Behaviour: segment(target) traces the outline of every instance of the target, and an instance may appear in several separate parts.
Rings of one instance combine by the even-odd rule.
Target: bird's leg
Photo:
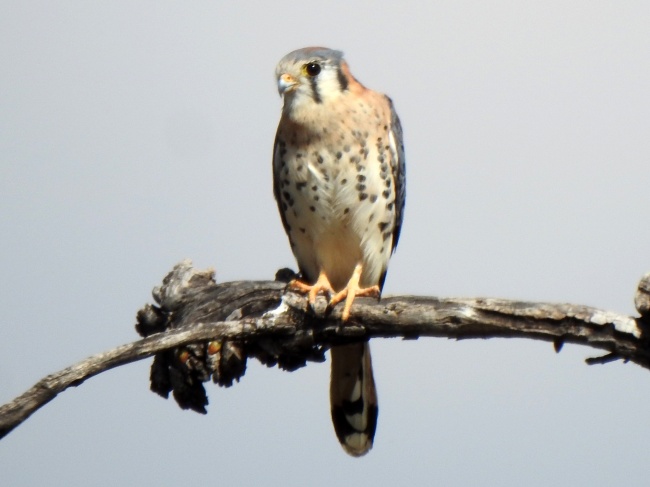
[[[291,281],[288,286],[291,290],[302,293],[308,294],[308,300],[310,305],[314,305],[318,293],[322,291],[329,297],[333,293],[333,289],[325,273],[321,271],[317,280],[313,285],[308,284],[297,279]]]
[[[334,295],[329,302],[328,308],[331,309],[337,304],[345,299],[344,307],[342,313],[342,321],[347,321],[350,314],[350,309],[356,296],[367,297],[379,297],[380,293],[379,285],[376,285],[362,289],[359,285],[360,278],[363,270],[361,264],[357,264],[350,279],[344,289]]]

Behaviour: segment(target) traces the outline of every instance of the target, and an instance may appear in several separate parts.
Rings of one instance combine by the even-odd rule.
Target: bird
[[[320,47],[308,47],[289,52],[279,62],[275,71],[278,90],[283,100],[282,110],[273,148],[273,188],[281,219],[300,272],[300,276],[289,283],[289,289],[307,294],[311,306],[321,292],[329,298],[328,311],[343,301],[341,320],[348,323],[355,296],[373,296],[379,299],[386,277],[388,262],[398,243],[403,220],[405,201],[405,165],[402,126],[389,96],[368,89],[353,76],[341,51]],[[352,456],[362,456],[372,448],[377,424],[378,406],[369,343],[365,342],[332,346],[330,390],[331,416],[336,435],[344,450]]]

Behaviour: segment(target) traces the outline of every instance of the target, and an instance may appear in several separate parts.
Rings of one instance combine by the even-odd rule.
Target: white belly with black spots
[[[308,144],[293,149],[281,143],[276,158],[280,203],[288,226],[293,251],[307,280],[314,281],[321,270],[325,272],[334,288],[338,290],[344,287],[358,262],[363,265],[362,286],[376,285],[385,271],[392,247],[392,231],[395,219],[392,174],[387,170],[381,170],[388,167],[387,154],[364,144],[340,144],[342,150],[317,151]]]

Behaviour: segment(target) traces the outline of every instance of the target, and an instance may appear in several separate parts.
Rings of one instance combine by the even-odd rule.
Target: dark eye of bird
[[[321,66],[317,63],[308,63],[305,68],[306,72],[308,75],[313,77],[318,75],[319,74],[321,70]]]

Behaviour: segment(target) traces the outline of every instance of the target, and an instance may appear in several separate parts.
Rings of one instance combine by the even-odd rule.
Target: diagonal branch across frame
[[[558,352],[564,343],[574,343],[605,350],[605,355],[585,360],[589,364],[600,364],[622,359],[650,369],[650,349],[648,326],[650,314],[650,273],[643,277],[637,289],[635,301],[640,317],[627,316],[580,305],[541,303],[482,298],[448,298],[397,296],[383,298],[379,303],[369,299],[356,300],[348,324],[342,327],[339,308],[324,316],[325,301],[317,302],[316,309],[311,310],[303,296],[286,292],[282,276],[291,277],[286,271],[278,274],[280,281],[244,281],[215,284],[212,271],[196,271],[188,260],[174,267],[154,293],[157,305],[147,305],[138,312],[137,330],[145,338],[90,357],[74,365],[45,377],[25,392],[0,408],[0,438],[5,436],[43,406],[69,387],[79,385],[92,376],[122,365],[155,356],[151,377],[153,390],[166,397],[171,391],[181,407],[203,412],[206,401],[202,383],[211,379],[221,385],[229,386],[244,375],[247,358],[256,358],[266,364],[293,370],[311,361],[324,361],[324,353],[331,345],[380,337],[395,338],[442,337],[460,339],[485,338],[529,338],[552,342]]]

